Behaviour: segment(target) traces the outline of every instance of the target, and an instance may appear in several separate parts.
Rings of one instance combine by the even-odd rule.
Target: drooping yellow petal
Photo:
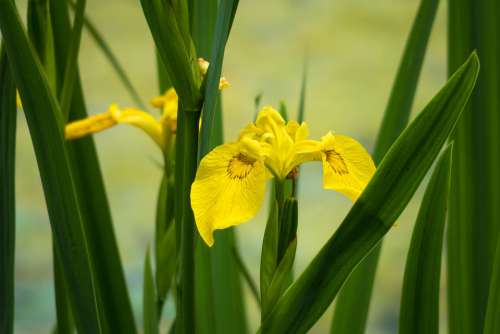
[[[321,157],[323,164],[323,188],[335,190],[345,195],[355,202],[359,197],[375,172],[375,166],[371,157],[361,144],[352,138],[347,136],[339,135],[333,135],[329,132],[322,140]]]
[[[116,121],[109,112],[93,115],[85,119],[72,122],[66,125],[65,130],[65,138],[69,140],[80,138],[90,134],[99,132],[109,128],[118,123]]]
[[[164,147],[164,142],[162,134],[162,127],[159,121],[157,120],[150,114],[140,110],[132,108],[128,108],[120,109],[116,104],[112,104],[109,108],[108,112],[117,123],[122,123],[129,124],[136,127],[141,129],[147,134],[162,148]]]
[[[193,209],[198,230],[204,241],[210,246],[214,244],[213,232],[218,229],[222,229],[246,222],[257,214],[264,198],[266,180],[269,175],[261,159],[257,160],[243,154],[239,143],[229,143],[217,147],[201,160],[191,191],[191,204]]]

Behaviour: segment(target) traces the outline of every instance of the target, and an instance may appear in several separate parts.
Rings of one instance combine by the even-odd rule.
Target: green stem
[[[282,180],[275,179],[274,186],[275,184],[275,193],[274,195],[278,205],[278,220],[281,221],[282,217],[284,203],[285,197],[285,182],[286,181]]]
[[[177,298],[176,333],[194,333],[195,328],[194,271],[195,233],[195,223],[193,213],[190,204],[190,188],[195,176],[197,167],[198,129],[199,123],[200,111],[187,111],[183,109],[181,104],[179,104],[178,123],[181,126],[178,129],[176,147],[177,156],[176,163],[176,177],[177,189],[179,193],[177,198],[179,203],[176,206],[176,228],[178,228],[177,236],[180,240],[178,268],[177,273]]]

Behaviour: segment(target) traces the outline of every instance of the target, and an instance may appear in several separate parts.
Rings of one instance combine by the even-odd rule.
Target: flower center
[[[326,159],[330,166],[336,174],[343,175],[350,173],[345,162],[342,156],[336,151],[332,149],[325,152],[326,156]]]
[[[229,162],[227,169],[227,173],[230,178],[235,179],[240,179],[240,180],[245,178],[249,175],[253,168],[254,164],[256,160],[244,155],[240,153],[232,158]]]

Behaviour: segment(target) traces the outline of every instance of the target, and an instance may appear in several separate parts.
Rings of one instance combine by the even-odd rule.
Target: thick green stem
[[[183,110],[181,103],[179,106],[178,121],[179,126],[177,135],[176,150],[177,155],[176,164],[176,179],[178,194],[176,208],[176,224],[179,248],[179,252],[177,276],[177,298],[176,333],[194,333],[195,329],[194,270],[195,234],[195,223],[192,209],[190,203],[190,188],[196,174],[197,164],[198,132],[200,111],[195,112]]]
[[[274,183],[275,187],[275,191],[274,196],[277,202],[278,206],[278,220],[281,222],[285,197],[285,181],[276,179]]]

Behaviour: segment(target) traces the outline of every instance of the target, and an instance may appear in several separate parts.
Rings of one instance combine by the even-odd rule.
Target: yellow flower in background
[[[315,161],[323,161],[323,188],[337,190],[354,201],[359,197],[375,171],[375,166],[368,152],[355,140],[346,136],[339,136],[329,133],[319,141],[308,139],[309,133],[306,123],[299,124],[295,121],[286,122],[273,107],[264,107],[260,112],[255,123],[248,124],[241,132],[238,141],[218,146],[201,160],[191,191],[191,203],[194,213],[197,227],[202,238],[210,246],[214,244],[213,231],[240,224],[247,221],[256,215],[264,199],[266,182],[269,178],[274,177],[283,180],[293,173],[294,169],[304,162]]]
[[[202,58],[198,58],[198,63],[200,70],[201,77],[204,78],[208,71],[208,68],[210,64],[209,62]],[[222,76],[220,79],[219,86],[219,90],[222,90],[229,87],[230,85],[226,78]]]
[[[162,110],[162,116],[160,122],[165,125],[169,127],[174,134],[176,132],[177,124],[178,101],[178,97],[174,89],[170,88],[164,93],[166,94],[153,98],[150,102],[152,106],[158,108]]]
[[[90,134],[99,132],[105,130],[118,124],[128,124],[136,127],[142,130],[154,140],[162,150],[166,150],[170,142],[172,135],[176,134],[177,125],[178,97],[174,88],[170,88],[162,95],[153,98],[150,102],[152,106],[161,110],[161,116],[159,120],[147,112],[133,108],[119,108],[117,104],[113,104],[108,108],[107,112],[91,116],[85,119],[72,122],[66,125],[65,130],[65,137],[70,140],[80,138]],[[202,58],[198,58],[198,62],[202,76],[205,76],[208,70],[209,63]],[[222,76],[219,86],[220,90],[229,87],[229,82]]]
[[[66,125],[65,130],[65,137],[70,140],[80,138],[89,134],[96,133],[107,129],[119,124],[128,124],[136,127],[142,130],[153,139],[158,146],[163,150],[168,143],[168,138],[166,137],[170,132],[175,132],[176,121],[171,122],[171,115],[165,115],[165,110],[177,109],[177,98],[175,94],[175,97],[164,101],[163,109],[164,113],[160,120],[157,119],[150,114],[141,110],[130,108],[119,108],[117,104],[112,104],[105,113],[90,116],[82,120],[72,122]]]

